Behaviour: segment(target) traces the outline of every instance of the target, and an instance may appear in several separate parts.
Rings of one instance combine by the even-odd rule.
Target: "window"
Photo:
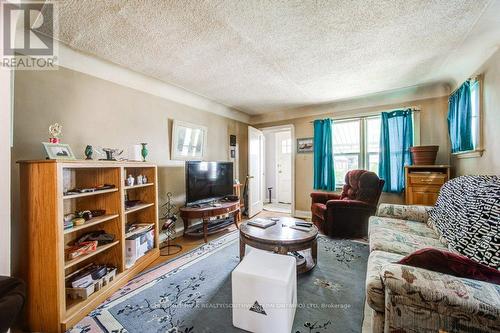
[[[335,182],[338,187],[344,184],[344,178],[347,171],[359,168],[361,157],[360,134],[360,127],[361,119],[355,119],[357,120],[342,121],[334,122],[333,129],[333,146],[334,160]]]
[[[448,114],[447,118],[448,122],[448,130],[451,143],[451,150],[454,155],[459,158],[478,157],[482,156],[481,129],[481,106],[482,82],[481,77],[473,79],[469,79],[453,92],[449,97]]]
[[[475,80],[470,83],[471,101],[471,129],[472,141],[474,149],[476,151],[479,147],[480,119],[480,80]]]
[[[290,139],[286,139],[281,141],[281,150],[282,154],[291,154],[292,145],[291,144],[291,137]]]
[[[381,119],[378,115],[377,117],[371,117],[366,119],[366,162],[365,169],[374,172],[378,174],[380,145],[380,137]]]
[[[333,145],[335,176],[336,186],[341,187],[344,183],[345,175],[348,171],[361,168],[378,173],[379,155],[380,127],[380,116],[372,116],[374,117],[359,118],[344,120],[334,121],[333,130]]]

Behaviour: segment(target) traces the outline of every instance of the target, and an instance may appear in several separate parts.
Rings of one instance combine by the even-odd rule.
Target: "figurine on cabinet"
[[[92,160],[93,158],[93,149],[92,145],[87,145],[85,149],[85,153],[84,151],[86,158],[86,160]]]
[[[126,180],[126,185],[129,186],[133,186],[135,182],[135,178],[130,174]]]

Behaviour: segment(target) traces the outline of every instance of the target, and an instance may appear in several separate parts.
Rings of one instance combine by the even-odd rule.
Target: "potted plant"
[[[418,146],[410,147],[410,151],[412,155],[413,165],[433,165],[435,162],[436,156],[440,146],[434,145],[428,145],[426,146]]]

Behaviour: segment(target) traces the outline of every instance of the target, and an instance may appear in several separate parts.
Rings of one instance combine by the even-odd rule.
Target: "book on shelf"
[[[152,229],[154,225],[153,223],[135,223],[133,224],[128,224],[126,227],[126,233],[125,238],[129,238],[135,235],[144,233]]]
[[[274,221],[267,219],[261,218],[257,218],[252,220],[251,220],[247,223],[250,225],[262,228],[266,228],[276,224],[276,221]]]

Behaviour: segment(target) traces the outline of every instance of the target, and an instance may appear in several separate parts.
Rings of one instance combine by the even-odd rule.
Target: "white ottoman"
[[[297,301],[297,294],[296,259],[290,256],[275,254],[255,249],[253,249],[232,272],[232,310],[234,326],[255,333],[290,333],[293,325]]]

